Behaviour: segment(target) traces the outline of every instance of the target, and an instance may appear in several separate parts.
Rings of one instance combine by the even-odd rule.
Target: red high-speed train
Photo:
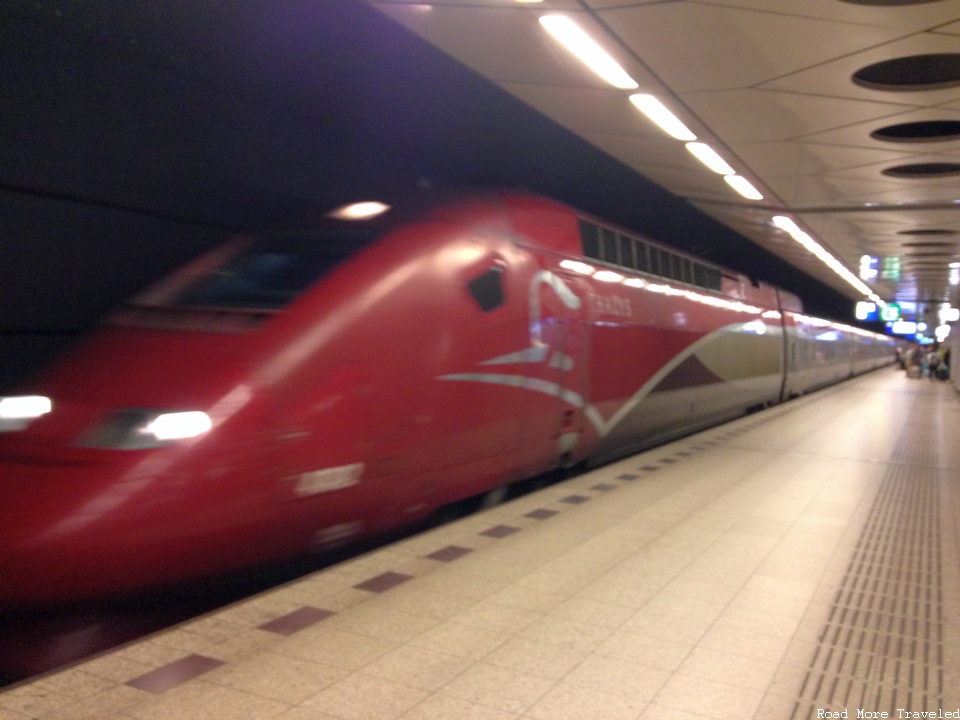
[[[893,362],[892,339],[804,315],[796,297],[610,226],[550,200],[521,194],[492,192],[390,209],[369,220],[327,219],[308,230],[239,237],[184,268],[129,303],[19,395],[0,399],[0,607],[114,596],[205,576],[329,546],[426,517],[440,507],[561,466],[603,462]]]

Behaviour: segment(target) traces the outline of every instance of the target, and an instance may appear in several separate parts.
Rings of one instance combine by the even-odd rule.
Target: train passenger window
[[[661,271],[664,276],[671,279],[678,279],[679,272],[678,263],[679,258],[672,254],[673,253],[664,252],[662,258],[662,264]]]
[[[701,287],[708,287],[707,268],[699,263],[693,263],[693,270],[694,284]]]
[[[669,278],[671,273],[671,264],[670,255],[666,251],[660,250],[659,253],[659,269],[658,274],[665,278]]]
[[[483,312],[490,312],[504,304],[505,300],[503,285],[503,270],[498,266],[494,266],[470,281],[467,285],[468,290]]]
[[[711,268],[707,270],[707,287],[718,291],[722,289],[722,272],[716,269]]]
[[[605,228],[601,228],[601,242],[602,260],[615,264],[619,264],[617,238],[617,234],[610,230]]]
[[[619,258],[619,264],[626,267],[630,268],[634,267],[632,247],[633,243],[630,238],[621,234],[618,234]]]
[[[645,272],[651,272],[650,257],[650,246],[645,243],[637,243],[637,270],[642,270]]]
[[[681,258],[682,266],[682,278],[685,283],[694,284],[693,271],[693,265],[690,259],[686,258]]]
[[[600,259],[599,236],[599,227],[591,223],[581,220],[580,223],[580,230],[584,257]]]
[[[628,268],[637,269],[637,242],[632,238],[625,237],[622,242],[626,243],[624,249],[623,262]]]

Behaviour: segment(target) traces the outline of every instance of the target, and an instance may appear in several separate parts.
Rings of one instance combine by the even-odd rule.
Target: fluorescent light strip
[[[800,229],[793,220],[784,216],[774,216],[773,224],[788,234],[796,241],[813,254],[831,269],[859,291],[882,307],[887,306],[876,293],[851,272],[846,267],[819,244],[806,232]]]
[[[546,15],[539,18],[539,22],[554,38],[604,80],[615,87],[623,89],[635,89],[639,86],[620,65],[569,17],[562,15]]]
[[[716,173],[723,175],[734,175],[736,171],[717,153],[709,145],[698,142],[688,142],[685,147],[699,160],[711,170]]]
[[[696,136],[654,96],[646,94],[634,94],[629,97],[630,101],[653,122],[674,138],[684,141],[696,141]]]
[[[742,196],[748,199],[755,200],[763,199],[763,196],[751,183],[741,176],[735,175],[728,175],[723,178],[730,186]]]

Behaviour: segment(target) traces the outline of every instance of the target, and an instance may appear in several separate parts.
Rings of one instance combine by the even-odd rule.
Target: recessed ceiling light
[[[960,137],[960,121],[952,120],[940,120],[936,121],[925,121],[905,123],[887,126],[871,132],[871,138],[888,142],[905,143],[952,141]]]
[[[629,99],[643,113],[663,130],[676,139],[684,141],[693,141],[697,139],[693,133],[654,96],[647,94],[633,94]]]
[[[855,73],[852,77],[853,82],[859,86],[882,91],[909,91],[934,90],[955,87],[960,84],[960,53],[931,53],[890,59],[863,68]]]
[[[874,6],[899,6],[906,5],[925,4],[938,1],[939,0],[841,0],[841,1],[859,5]]]
[[[960,163],[916,163],[887,168],[882,170],[882,174],[892,177],[909,178],[933,178],[960,175]]]
[[[570,17],[563,15],[546,15],[539,18],[541,25],[559,42],[605,81],[618,88],[625,89],[635,89],[639,86],[620,65],[581,28]]]
[[[947,236],[959,234],[957,230],[942,228],[914,228],[916,229],[901,230],[896,232],[897,234],[915,236]]]

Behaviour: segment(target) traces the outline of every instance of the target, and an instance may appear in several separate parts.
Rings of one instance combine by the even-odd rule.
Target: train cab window
[[[255,238],[241,250],[201,276],[167,300],[166,304],[183,307],[271,309],[276,310],[285,307],[358,249],[372,240],[375,234],[361,232],[322,235],[287,233],[265,234]]]
[[[694,284],[693,263],[687,258],[681,258],[683,281],[689,284]]]
[[[503,271],[501,267],[494,266],[469,281],[466,287],[483,312],[490,312],[503,305],[505,301],[503,285]]]

